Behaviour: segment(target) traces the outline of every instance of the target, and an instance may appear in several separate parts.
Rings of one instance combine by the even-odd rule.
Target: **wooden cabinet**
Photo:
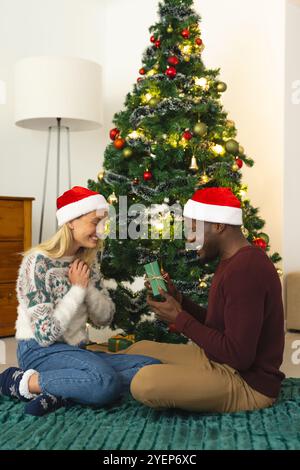
[[[3,197],[0,196],[0,336],[11,336],[15,334],[15,323],[17,315],[16,281],[18,275],[18,271],[22,258],[20,253],[31,247],[32,239],[32,202],[35,198]]]

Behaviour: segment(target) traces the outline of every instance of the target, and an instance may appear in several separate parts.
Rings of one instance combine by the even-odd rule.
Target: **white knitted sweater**
[[[91,269],[91,274],[88,287],[84,288],[78,285],[71,285],[68,276],[69,267],[75,256],[56,259],[47,257],[40,252],[36,252],[23,258],[19,271],[16,288],[18,301],[18,315],[16,323],[16,336],[18,340],[34,339],[42,346],[47,346],[57,342],[64,342],[74,346],[87,341],[86,324],[88,320],[96,326],[109,325],[115,312],[115,306],[110,297],[107,289],[103,287],[103,281],[99,266],[96,260]]]

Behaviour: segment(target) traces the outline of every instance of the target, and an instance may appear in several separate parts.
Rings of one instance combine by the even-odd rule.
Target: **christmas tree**
[[[116,239],[108,238],[102,263],[102,271],[105,277],[116,280],[118,287],[110,292],[117,306],[113,327],[121,328],[128,334],[135,333],[137,339],[150,339],[159,341],[182,342],[187,340],[160,322],[145,319],[144,315],[149,314],[145,289],[135,293],[123,285],[124,281],[133,281],[135,277],[144,276],[144,264],[157,260],[170,275],[178,289],[201,305],[206,305],[212,277],[219,260],[202,266],[198,263],[196,251],[185,251],[185,240],[176,237],[178,221],[174,212],[166,211],[166,205],[171,206],[177,203],[183,206],[196,189],[214,186],[231,188],[242,204],[244,221],[243,232],[249,241],[265,250],[274,264],[281,260],[278,253],[270,254],[269,236],[261,231],[265,224],[247,197],[247,187],[242,182],[241,168],[245,165],[252,167],[254,163],[236,139],[237,133],[234,121],[228,120],[221,103],[222,93],[226,91],[227,85],[219,79],[220,70],[205,69],[201,56],[204,46],[199,25],[201,18],[193,9],[193,0],[163,0],[159,5],[159,22],[150,28],[150,44],[144,53],[138,79],[132,90],[126,97],[124,109],[113,117],[114,128],[110,132],[111,142],[106,149],[103,168],[98,175],[98,181],[88,180],[88,187],[106,196],[110,203],[114,204],[118,215]],[[121,196],[127,196],[127,205],[142,204],[148,207],[149,224],[146,233],[136,239],[124,238],[124,223],[130,224],[132,217],[122,224],[120,213]],[[168,238],[163,235],[166,226],[170,228]]]

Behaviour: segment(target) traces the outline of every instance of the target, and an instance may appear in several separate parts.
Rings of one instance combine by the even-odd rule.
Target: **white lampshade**
[[[57,126],[57,118],[61,118],[61,125],[69,127],[71,131],[82,131],[95,129],[101,126],[103,121],[102,114],[102,82],[101,65],[84,59],[59,57],[33,57],[20,60],[15,67],[15,121],[16,125],[26,128],[38,130],[46,130],[51,126]]]

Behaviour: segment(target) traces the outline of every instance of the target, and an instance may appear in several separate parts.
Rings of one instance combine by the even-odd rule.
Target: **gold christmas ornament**
[[[232,166],[232,170],[235,172],[237,172],[239,169],[239,167],[235,162]]]
[[[235,122],[232,120],[227,120],[226,122],[226,126],[229,128],[234,128],[235,126]]]
[[[207,288],[207,283],[206,282],[201,280],[200,278],[199,281],[199,288]]]
[[[196,97],[193,99],[194,103],[198,104],[199,103],[201,102],[201,97],[199,96],[197,97]]]
[[[212,178],[211,178],[207,175],[205,171],[204,172],[199,179],[198,182],[199,185],[203,185],[208,183]]]
[[[225,144],[225,149],[226,147],[227,152],[232,153],[234,155],[236,155],[239,151],[239,144],[236,140],[232,139],[229,139]]]
[[[105,173],[105,172],[104,170],[100,170],[100,171],[97,176],[99,181],[102,181],[104,177]]]
[[[133,153],[132,149],[128,147],[124,149],[123,152],[122,151],[124,157],[127,158],[131,157]]]
[[[108,203],[110,204],[114,204],[118,202],[118,197],[117,199],[116,195],[114,191],[108,198]]]
[[[227,86],[226,83],[222,82],[218,82],[217,85],[217,90],[220,92],[225,92],[227,90]]]
[[[239,154],[243,155],[245,152],[244,147],[240,145],[239,146]]]
[[[153,67],[154,70],[157,71],[159,70],[159,64],[155,64]]]
[[[171,24],[170,23],[167,29],[167,32],[170,33],[172,33],[174,31],[173,28]]]
[[[155,107],[159,102],[159,99],[155,97],[154,97],[150,99],[149,104],[151,107]]]
[[[183,58],[185,62],[190,62],[190,56],[188,55],[184,55]]]
[[[208,128],[206,124],[199,121],[198,121],[196,125],[195,125],[193,130],[195,134],[201,136],[205,136],[207,134],[207,130]]]
[[[196,158],[195,156],[192,156],[191,163],[189,169],[193,171],[198,171],[199,169]]]

